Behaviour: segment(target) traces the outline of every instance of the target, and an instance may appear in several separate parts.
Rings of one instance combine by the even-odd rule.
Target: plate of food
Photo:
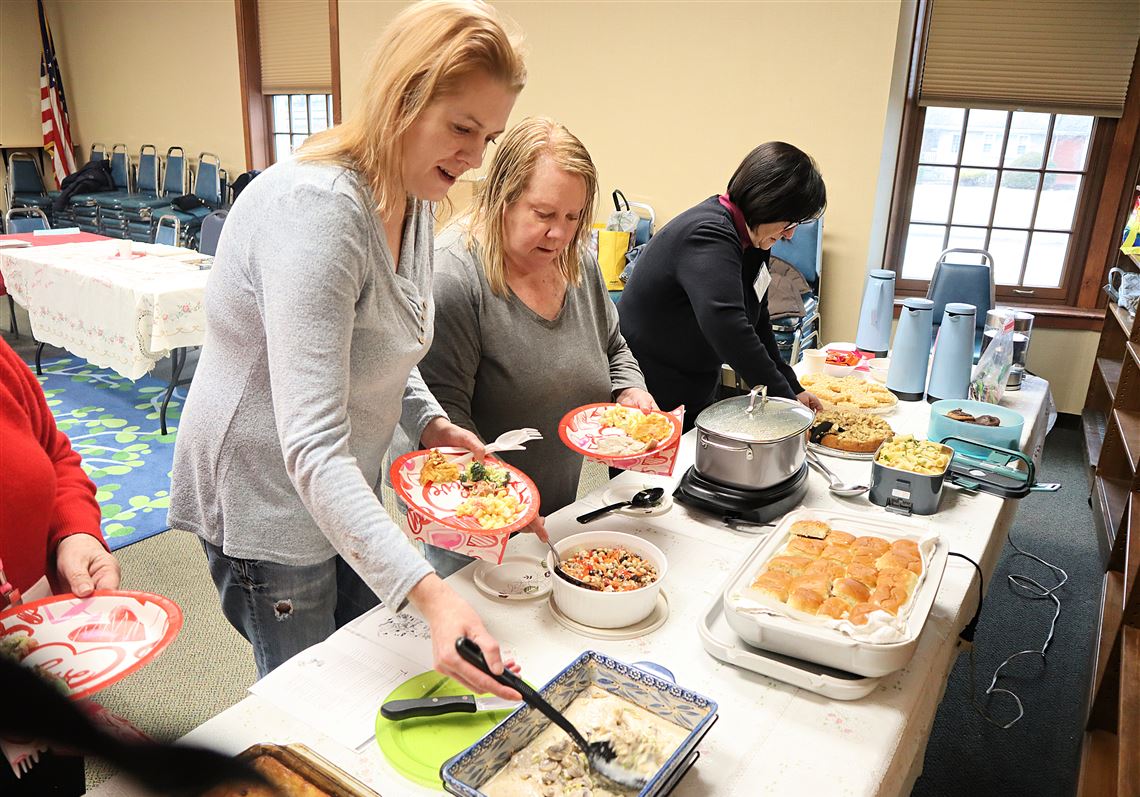
[[[574,451],[595,459],[616,461],[649,456],[662,451],[677,443],[681,434],[681,423],[675,416],[660,411],[644,412],[638,409],[612,403],[596,403],[582,406],[568,412],[559,423],[559,434],[563,442]]]
[[[835,410],[826,410],[818,413],[808,432],[808,447],[818,453],[841,458],[872,461],[880,445],[894,436],[894,431],[884,419],[876,415],[862,412]]]
[[[179,607],[166,597],[143,592],[100,590],[83,599],[69,592],[10,607],[0,614],[0,653],[38,671],[54,683],[72,699],[85,698],[120,680],[152,660],[174,640],[182,626],[183,616]]]
[[[394,490],[409,507],[409,514],[415,512],[423,518],[459,532],[482,534],[505,535],[523,528],[537,517],[539,506],[538,491],[532,480],[516,468],[500,460],[489,458],[480,463],[469,460],[468,452],[458,448],[444,447],[411,452],[400,457],[391,465],[390,473]]]
[[[841,410],[877,414],[886,414],[894,411],[898,402],[897,397],[883,385],[871,380],[866,373],[853,373],[846,376],[837,377],[824,374],[806,374],[798,378],[802,387],[818,397],[826,410]]]

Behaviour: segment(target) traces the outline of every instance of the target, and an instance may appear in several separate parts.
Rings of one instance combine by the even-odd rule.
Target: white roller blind
[[[329,93],[332,89],[330,47],[329,0],[258,0],[258,14],[262,91],[266,94],[301,93]]]
[[[1121,117],[1140,32],[1140,2],[1136,0],[932,0],[932,12],[919,92],[919,103],[928,106],[968,107],[1074,113],[1110,117]]]

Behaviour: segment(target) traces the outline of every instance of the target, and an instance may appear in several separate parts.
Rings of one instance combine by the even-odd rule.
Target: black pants
[[[17,779],[7,762],[0,759],[0,794],[4,797],[78,797],[86,792],[84,761],[82,757],[56,754],[52,752],[42,753],[39,760],[28,772]]]

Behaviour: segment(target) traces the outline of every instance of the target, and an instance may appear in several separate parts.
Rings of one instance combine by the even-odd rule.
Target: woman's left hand
[[[435,417],[425,427],[421,436],[421,445],[426,448],[455,447],[472,452],[474,461],[481,462],[484,457],[485,444],[473,433],[451,422],[443,417]]]
[[[118,589],[120,582],[120,567],[114,555],[108,552],[101,543],[90,534],[81,533],[71,535],[60,541],[56,548],[56,567],[59,583],[80,597],[86,597],[96,590],[109,590]]]
[[[644,390],[637,388],[628,388],[619,393],[615,402],[621,405],[639,409],[646,413],[653,411],[660,410],[651,394]]]
[[[824,408],[819,398],[812,393],[805,390],[797,395],[797,400],[799,401],[807,407],[815,411],[822,411]]]

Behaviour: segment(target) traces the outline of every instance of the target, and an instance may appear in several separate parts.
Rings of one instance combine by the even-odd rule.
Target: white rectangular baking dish
[[[925,522],[836,510],[802,509],[787,514],[768,537],[762,541],[728,580],[722,594],[726,619],[730,627],[749,645],[869,677],[878,677],[905,667],[914,653],[921,631],[935,599],[945,568],[948,552],[946,544]],[[925,559],[925,572],[911,600],[902,641],[872,642],[852,638],[838,629],[803,621],[784,614],[752,611],[740,606],[742,592],[750,585],[765,563],[782,550],[788,541],[792,524],[800,520],[820,520],[837,530],[847,531],[857,536],[874,535],[888,540],[933,537],[933,549]]]

